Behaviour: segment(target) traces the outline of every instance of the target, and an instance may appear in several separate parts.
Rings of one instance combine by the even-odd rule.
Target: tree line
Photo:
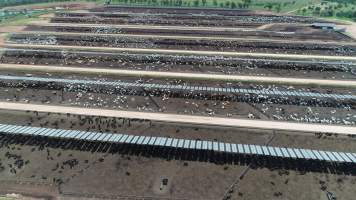
[[[334,17],[351,19],[356,22],[356,4],[352,4],[348,2],[352,2],[356,0],[344,0],[345,2],[343,3],[329,4],[325,1],[320,4],[321,5],[313,6],[309,6],[300,10],[299,9],[299,13],[304,15],[307,14],[312,14],[313,16],[330,17]],[[328,0],[331,1],[333,0]]]
[[[232,8],[232,9],[239,8],[247,8],[251,5],[251,0],[242,0],[238,2],[234,1],[235,0],[230,1],[226,1],[220,2],[217,0],[213,0],[209,2],[206,0],[114,0],[113,3],[126,4],[131,5],[129,4],[156,6],[170,6],[175,7],[173,6],[186,7],[211,7]]]

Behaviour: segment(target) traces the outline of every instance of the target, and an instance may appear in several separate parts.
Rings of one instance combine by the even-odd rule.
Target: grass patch
[[[343,0],[339,1],[335,0],[329,0],[325,1],[321,0],[39,0],[44,2],[42,3],[37,3],[40,1],[34,0],[0,0],[0,8],[7,5],[21,5],[30,4],[36,6],[54,6],[63,3],[81,3],[90,2],[103,5],[107,2],[111,2],[112,5],[141,6],[166,7],[178,7],[213,8],[245,9],[258,10],[266,10],[281,13],[290,13],[300,15],[326,18],[331,19],[339,19],[352,21],[356,21],[356,4],[355,0]],[[26,19],[21,19],[21,17],[15,17],[14,19],[20,23],[26,22]]]
[[[75,0],[0,0],[0,8],[8,7],[13,6],[18,6],[30,4],[37,5],[49,5],[59,3],[63,3],[77,1]]]
[[[37,20],[38,20],[40,15],[47,14],[52,12],[54,11],[39,11],[41,12],[31,13],[33,14],[18,13],[18,14],[5,17],[0,18],[0,25],[24,25],[32,21]]]
[[[198,7],[202,8],[206,7],[215,8],[225,8],[238,9],[247,8],[261,10],[269,10],[277,12],[290,12],[298,9],[305,6],[319,2],[321,0],[112,0],[112,4],[121,5],[133,5],[138,6],[140,5],[145,6],[168,7],[166,6],[173,7]]]
[[[4,3],[2,2],[6,1],[4,0],[0,0],[0,12],[1,10],[12,9],[29,9],[32,7],[53,7],[65,4],[76,3],[92,3],[104,5],[104,3],[108,0],[52,0],[49,2],[43,2],[35,0],[31,1],[32,0],[27,1],[23,0],[23,2],[21,3],[12,3],[10,2],[13,0],[5,0],[7,1],[11,3]],[[30,7],[23,7],[27,5]]]
[[[307,16],[321,17],[325,18],[334,19],[346,20],[351,21],[356,21],[356,3],[351,3],[343,2],[345,3],[335,2],[328,2],[324,1],[322,2],[303,7],[299,9],[294,12],[296,14]]]

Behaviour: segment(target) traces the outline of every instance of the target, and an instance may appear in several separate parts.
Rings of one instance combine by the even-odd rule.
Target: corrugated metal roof
[[[313,23],[312,26],[317,27],[329,27],[334,28],[337,26],[335,24],[331,23]]]

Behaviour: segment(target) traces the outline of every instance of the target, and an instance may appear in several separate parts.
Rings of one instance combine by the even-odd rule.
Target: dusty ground
[[[346,28],[346,32],[350,34],[355,40],[356,38],[356,23],[351,23],[350,21],[350,25],[345,25],[344,27]]]
[[[35,45],[27,44],[26,47],[37,48],[57,49],[59,48],[66,49],[85,50],[89,51],[94,50],[92,51],[106,52],[104,51],[113,52],[131,52],[163,54],[168,54],[172,53],[182,55],[196,55],[207,56],[211,55],[220,56],[232,56],[239,57],[237,56],[246,57],[264,58],[285,59],[296,59],[298,60],[309,59],[333,61],[349,61],[351,62],[356,61],[356,58],[351,56],[338,56],[316,55],[310,55],[288,54],[266,53],[237,52],[231,52],[209,51],[202,51],[180,50],[156,49],[132,48],[121,48],[103,47],[81,46],[52,45]],[[20,47],[24,44],[12,44],[8,43],[4,47]]]
[[[204,99],[197,97],[176,97],[168,95],[159,95],[148,97],[148,95],[120,94],[115,95],[97,92],[64,92],[62,97],[61,90],[36,89],[10,88],[6,87],[1,87],[1,101],[17,102],[20,103],[27,102],[35,104],[60,105],[81,107],[109,109],[127,111],[156,112],[170,114],[180,114],[196,116],[204,116],[243,119],[247,119],[251,118],[269,120],[328,124],[338,124],[351,125],[356,123],[356,114],[355,110],[348,107],[327,106],[315,105],[288,105],[276,103],[268,103],[268,101],[259,103],[254,103],[242,101],[226,100],[216,98]]]
[[[88,74],[100,74],[123,75],[134,75],[138,73],[157,78],[162,74],[174,76],[175,72],[185,72],[179,77],[200,77],[209,76],[210,79],[217,79],[222,80],[221,77],[234,77],[231,75],[258,76],[263,79],[268,79],[268,77],[276,77],[280,80],[287,78],[309,78],[308,82],[312,79],[325,79],[338,80],[347,79],[352,80],[356,78],[352,65],[340,63],[336,64],[332,62],[321,65],[317,63],[311,64],[306,63],[301,65],[293,64],[288,64],[288,61],[281,61],[279,64],[277,60],[272,60],[267,62],[252,59],[244,62],[238,59],[230,64],[226,64],[230,58],[226,58],[226,61],[215,62],[206,60],[211,60],[219,59],[219,57],[197,57],[195,61],[184,63],[179,62],[179,56],[171,55],[165,58],[165,61],[158,61],[147,59],[147,54],[134,54],[130,57],[123,54],[115,54],[105,55],[105,53],[96,53],[94,57],[91,53],[78,51],[64,51],[56,50],[50,53],[44,53],[43,49],[23,51],[19,48],[10,50],[3,50],[4,54],[1,56],[0,61],[8,64],[1,64],[2,71],[10,69],[14,71],[26,69],[34,73],[35,71],[60,72],[64,73],[66,71],[72,73],[84,72]],[[144,59],[143,61],[137,60],[133,57]],[[162,72],[169,72],[167,73],[156,73],[157,71]],[[306,83],[304,80],[299,83]],[[324,81],[328,85],[329,81]],[[200,75],[204,72],[205,75]],[[258,79],[255,77],[251,79]]]
[[[335,174],[278,169],[269,169],[265,168],[251,169],[240,179],[247,166],[236,164],[219,164],[201,161],[178,160],[174,159],[169,161],[163,158],[155,157],[138,156],[129,154],[113,154],[105,152],[93,152],[46,147],[42,150],[38,146],[26,145],[11,145],[0,148],[1,162],[4,169],[0,172],[0,176],[4,183],[11,183],[15,180],[23,180],[23,182],[37,182],[39,186],[32,185],[26,190],[39,191],[47,185],[54,185],[46,189],[46,195],[55,195],[59,190],[64,198],[94,197],[99,198],[140,197],[144,196],[156,199],[166,198],[173,199],[221,199],[230,186],[237,180],[238,181],[231,195],[233,199],[295,199],[296,195],[300,199],[326,199],[326,192],[329,191],[339,198],[344,199],[352,199],[355,177],[344,174]],[[165,133],[173,137],[188,138],[198,138],[210,139],[218,137],[218,141],[226,140],[232,142],[262,144],[271,140],[272,133],[257,132],[234,129],[216,129],[200,127],[169,126],[164,124],[154,124],[150,126],[142,124],[132,123],[116,128],[120,132],[129,132],[133,134],[139,134],[156,135],[160,133]],[[333,137],[319,138],[315,136],[305,136],[289,134],[276,133],[270,145],[285,145],[312,148],[355,151],[354,143],[350,139]],[[47,122],[51,124],[57,120],[62,128],[69,128],[70,122],[75,122],[76,117],[56,116],[42,115],[40,121],[35,121],[34,126]],[[0,118],[2,123],[11,122],[15,117],[19,124],[26,123],[30,120],[31,115],[11,112],[5,112],[7,117]],[[168,177],[168,185],[163,190],[159,190],[160,180]],[[18,156],[15,158],[9,158],[5,156],[6,152]],[[75,123],[74,128],[86,129],[85,126]],[[22,163],[15,160],[23,160],[24,164],[20,169],[16,163]],[[296,189],[310,191],[307,193],[299,194]],[[15,193],[16,189],[11,189],[11,184],[6,184],[8,189]],[[68,163],[74,163],[72,169]],[[36,192],[27,192],[33,196]],[[59,122],[62,117],[64,123]]]
[[[178,67],[175,70],[179,72],[159,72],[136,70],[123,70],[119,69],[97,68],[69,67],[55,66],[51,65],[47,66],[43,65],[33,65],[34,63],[30,65],[23,65],[11,64],[17,61],[13,58],[9,58],[5,55],[0,59],[7,62],[10,64],[0,64],[0,69],[16,72],[21,72],[26,71],[30,73],[36,72],[61,73],[92,74],[90,75],[110,75],[120,77],[137,77],[157,79],[176,79],[199,82],[200,81],[227,81],[233,83],[258,84],[266,85],[268,84],[301,86],[306,87],[311,86],[337,88],[356,88],[356,82],[353,80],[340,80],[301,78],[290,77],[286,78],[282,77],[266,77],[262,74],[258,76],[248,76],[244,74],[243,76],[237,75],[224,75],[199,73],[195,74],[189,73],[182,73]]]
[[[19,32],[24,30],[25,26],[0,26],[0,33],[4,33],[15,32]],[[3,40],[2,43],[0,44],[3,44]]]
[[[171,35],[200,36],[204,37],[209,36],[220,37],[239,38],[260,39],[264,38],[268,39],[291,40],[298,40],[318,42],[325,41],[323,42],[342,41],[353,41],[349,38],[336,32],[330,32],[305,26],[281,25],[272,26],[268,29],[264,30],[249,28],[209,27],[200,27],[178,26],[162,26],[140,25],[112,25],[90,24],[60,23],[32,23],[25,29],[28,31],[43,31],[66,32],[89,33],[100,33],[123,34],[140,34],[144,35],[148,34]]]
[[[352,135],[356,132],[356,127],[346,126],[331,126],[324,124],[311,124],[293,123],[273,121],[253,120],[211,117],[201,117],[189,115],[164,114],[148,112],[135,112],[107,109],[98,109],[69,106],[61,106],[36,104],[0,102],[0,108],[4,110],[21,111],[26,111],[50,113],[53,109],[57,113],[63,114],[68,113],[75,115],[89,116],[108,117],[121,118],[156,121],[168,123],[175,123],[210,126],[235,127],[242,127],[266,130],[283,130],[301,132],[306,132],[328,134],[333,134]]]
[[[4,44],[4,43],[6,39],[6,34],[0,34],[0,45]]]
[[[266,53],[270,53],[299,54],[322,55],[343,56],[355,56],[356,43],[325,43],[303,42],[291,42],[276,40],[259,40],[235,39],[211,37],[194,37],[178,36],[128,35],[88,34],[83,34],[73,33],[67,34],[51,32],[33,32],[29,33],[14,33],[9,39],[8,43],[27,44],[48,44],[64,46],[82,46],[105,47],[132,48],[158,49],[191,50],[195,50],[237,52]]]

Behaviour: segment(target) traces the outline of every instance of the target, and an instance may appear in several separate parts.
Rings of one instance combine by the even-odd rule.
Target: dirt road
[[[170,72],[147,71],[131,70],[110,69],[106,68],[94,68],[72,67],[53,66],[33,65],[9,64],[0,64],[0,69],[10,71],[33,72],[66,73],[88,74],[103,75],[125,76],[138,77],[161,78],[173,78],[189,80],[221,81],[238,82],[248,83],[271,84],[297,85],[312,86],[338,87],[349,88],[356,88],[356,81],[338,80],[309,79],[297,78],[270,77],[262,76],[249,76],[229,75],[209,74]]]
[[[122,28],[130,28],[151,29],[158,29],[179,30],[195,30],[200,31],[198,30],[213,31],[242,31],[240,30],[247,31],[249,30],[254,31],[258,31],[257,29],[251,28],[241,28],[221,27],[199,27],[179,26],[169,26],[149,25],[129,25],[109,24],[88,24],[68,23],[40,23],[34,22],[29,25],[48,26],[62,27],[65,26],[74,26],[87,27],[96,28],[101,27]]]
[[[129,48],[123,48],[101,47],[77,46],[55,45],[34,45],[26,44],[26,48],[36,48],[57,49],[61,49],[84,50],[106,51],[115,52],[131,52],[146,53],[153,54],[151,53],[172,54],[195,55],[225,56],[234,56],[238,57],[241,56],[257,58],[264,58],[269,57],[267,58],[296,59],[313,59],[328,60],[356,61],[356,57],[350,56],[336,56],[314,55],[309,55],[287,54],[282,54],[260,53],[238,52],[232,52],[210,51],[202,51],[180,50],[154,49]],[[4,44],[3,47],[11,48],[14,47],[20,48],[24,46],[23,44]]]
[[[279,43],[286,44],[284,43],[303,44],[320,44],[341,45],[356,45],[356,43],[352,42],[342,42],[320,41],[316,40],[310,41],[301,41],[277,39],[269,39],[249,38],[227,37],[218,37],[198,36],[200,37],[192,36],[169,35],[152,35],[148,34],[143,35],[127,34],[119,34],[87,33],[65,32],[53,32],[31,31],[20,31],[16,34],[24,34],[45,35],[49,35],[62,36],[60,35],[69,36],[99,36],[106,37],[104,36],[117,37],[121,37],[140,38],[151,39],[149,38],[156,39],[168,39],[191,40],[202,40],[225,41],[240,41],[263,42],[268,42]]]
[[[126,111],[103,109],[84,108],[65,106],[56,106],[32,104],[0,102],[0,109],[4,110],[21,111],[31,111],[66,114],[68,113],[77,115],[92,116],[113,117],[117,118],[142,119],[163,122],[185,124],[228,127],[235,127],[268,130],[280,130],[307,133],[332,133],[344,135],[356,135],[356,127],[348,126],[327,125],[285,122],[274,121],[256,120],[236,119],[230,118],[208,117],[187,115],[167,114],[156,113],[140,112]]]

